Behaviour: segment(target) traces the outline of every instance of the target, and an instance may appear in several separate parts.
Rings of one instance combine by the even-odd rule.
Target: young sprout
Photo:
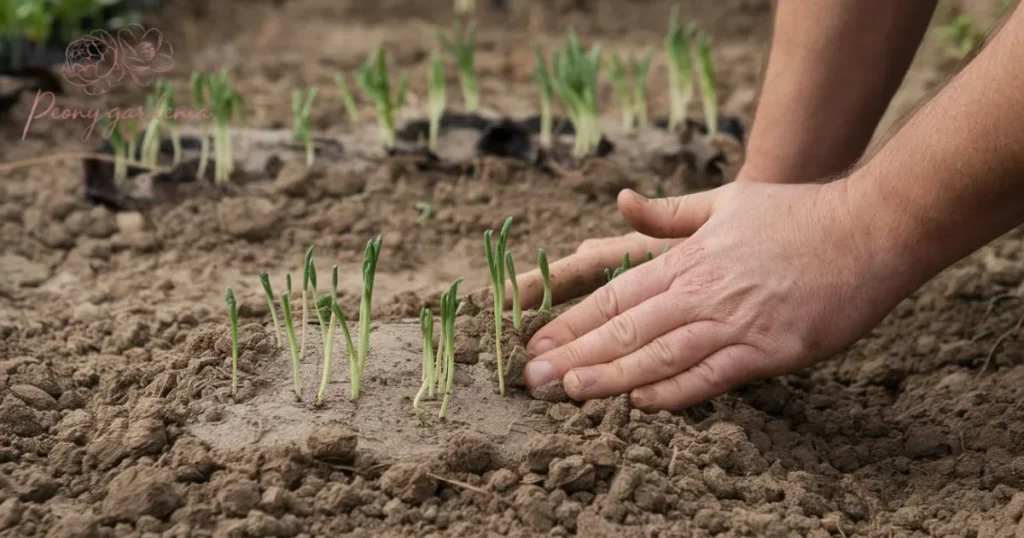
[[[109,129],[109,133],[108,140],[113,150],[115,160],[114,165],[114,178],[116,185],[122,188],[127,184],[128,174],[128,161],[130,157],[128,146],[129,142],[122,131],[122,128],[116,120],[104,120],[105,123],[104,130]]]
[[[351,123],[355,124],[359,121],[360,115],[353,96],[345,79],[344,74],[339,73],[335,75],[334,80],[337,87],[348,117]]]
[[[312,166],[315,158],[315,154],[311,131],[311,125],[310,120],[312,105],[318,93],[319,89],[315,87],[309,89],[307,94],[297,88],[293,90],[292,97],[293,127],[293,136],[294,140],[304,143],[306,154],[306,163],[307,167]]]
[[[518,330],[521,326],[522,313],[517,278],[513,257],[510,252],[506,252],[505,257],[507,270],[512,289],[513,311],[513,321],[514,327]]]
[[[601,137],[598,119],[598,78],[601,67],[601,49],[597,46],[591,47],[590,51],[585,54],[574,31],[570,30],[565,48],[553,54],[553,74],[554,89],[575,128],[575,136],[574,157],[583,157],[591,153],[598,147]]]
[[[499,384],[499,391],[500,395],[505,395],[504,370],[501,345],[501,338],[505,292],[505,262],[506,244],[513,220],[510,216],[505,222],[499,234],[496,244],[492,244],[493,230],[487,230],[484,235],[485,251],[493,292],[495,327],[496,358]]]
[[[611,58],[611,65],[609,73],[615,95],[619,102],[622,118],[623,127],[629,131],[634,127],[636,122],[635,115],[636,108],[633,103],[633,99],[630,83],[625,65],[617,52],[613,52]]]
[[[420,322],[423,339],[423,351],[422,384],[413,401],[413,406],[414,410],[418,410],[420,401],[424,396],[431,397],[435,395],[436,372],[435,367],[435,361],[433,345],[433,311],[428,307],[424,306],[421,310],[420,317]]]
[[[332,323],[332,332],[334,326],[340,326],[342,330],[345,339],[346,347],[349,358],[350,373],[357,358],[356,352],[348,325],[348,321],[346,317],[335,300],[332,300],[329,306],[331,310],[331,314],[334,321]],[[321,390],[325,395],[326,386],[324,384],[329,377],[329,372],[325,372],[325,376],[322,381]],[[334,338],[333,331],[329,336],[332,341]]]
[[[424,222],[431,219],[434,214],[434,210],[433,203],[429,200],[425,200],[416,203],[415,207],[420,211],[420,215],[417,219],[417,222]]]
[[[665,42],[665,46],[668,57],[670,103],[669,130],[678,131],[685,123],[687,110],[693,93],[692,58],[690,51],[691,42],[695,31],[692,24],[680,27],[678,17],[678,6],[673,6],[670,16],[669,29]]]
[[[606,283],[619,276],[633,267],[628,253],[625,253],[623,259],[623,264],[619,267],[614,269],[614,270],[605,268],[605,277]]]
[[[180,141],[172,124],[172,120],[168,118],[168,113],[174,110],[174,89],[166,79],[161,78],[157,80],[154,90],[151,94],[147,95],[146,107],[152,116],[144,132],[141,145],[142,161],[147,164],[156,165],[159,155],[162,128],[166,125],[168,130],[171,134],[172,143],[174,148],[174,164],[180,163],[181,149]]]
[[[711,47],[707,34],[701,33],[697,39],[695,51],[699,84],[708,136],[717,133],[718,121],[718,109],[716,79],[711,56]]]
[[[332,305],[336,305],[336,302],[331,295],[324,295],[317,301],[316,305],[319,317],[321,311],[327,310],[326,322],[329,328],[326,329],[324,341],[324,350],[322,374],[320,387],[315,402],[315,406],[320,407],[324,403],[331,374],[331,370],[333,349],[333,344],[335,337],[335,328],[337,325]],[[324,319],[321,315],[322,323]]]
[[[231,327],[232,345],[232,373],[231,396],[237,395],[238,377],[238,312],[236,299],[232,290],[229,286],[225,292],[225,300],[229,310]]]
[[[652,62],[654,51],[649,48],[639,60],[631,59],[630,63],[630,67],[633,85],[633,104],[635,108],[635,120],[637,125],[642,127],[646,125],[648,120],[647,105],[647,96],[648,76]]]
[[[455,320],[462,305],[457,299],[457,290],[461,279],[454,282],[446,293],[441,296],[441,337],[444,342],[444,390],[439,418],[444,419],[446,418],[453,386],[455,361]]]
[[[214,149],[216,165],[215,172],[215,183],[221,184],[228,181],[234,169],[230,131],[230,124],[237,117],[242,119],[243,124],[246,120],[245,105],[239,93],[230,85],[226,70],[216,74],[209,74],[202,78],[200,90],[207,92],[207,98],[203,100],[211,109],[214,127]]]
[[[279,348],[283,348],[283,342],[279,323],[276,311],[274,296],[268,273],[261,271],[260,276],[261,283],[265,292],[275,331],[277,344]]]
[[[383,237],[379,236],[372,240],[368,241],[364,254],[364,259],[362,268],[363,280],[363,291],[360,305],[358,350],[351,378],[351,398],[354,400],[359,398],[362,377],[365,367],[368,354],[371,319],[371,308],[375,274],[377,264]]]
[[[475,61],[475,46],[476,24],[474,20],[463,28],[456,23],[453,27],[451,38],[445,36],[439,29],[437,36],[439,42],[457,65],[465,108],[467,112],[475,112],[479,107],[479,87],[476,74]]]
[[[539,47],[533,48],[536,59],[536,65],[534,70],[531,75],[534,82],[537,86],[541,97],[540,138],[540,142],[543,147],[550,147],[552,142],[552,103],[554,95],[554,83],[553,78],[548,68],[546,57]]]
[[[207,75],[202,74],[194,71],[191,76],[190,82],[193,104],[197,109],[205,109],[207,106],[206,91],[205,92]],[[197,174],[197,178],[201,180],[205,177],[206,169],[209,161],[210,143],[207,127],[204,123],[201,127],[200,140],[200,154]]]
[[[432,55],[428,79],[428,106],[429,128],[429,139],[428,146],[430,150],[436,151],[440,124],[446,105],[446,85],[444,65],[439,53],[435,51]]]
[[[543,280],[544,291],[542,303],[539,312],[545,314],[550,314],[552,307],[552,295],[548,261],[545,249],[538,249],[538,264]]]
[[[294,328],[290,302],[291,288],[289,284],[288,291],[281,295],[281,304],[292,358],[294,389],[297,401],[301,401],[301,379],[300,366],[301,364],[297,339]],[[290,274],[288,281],[290,285]]]
[[[395,133],[395,112],[404,105],[408,82],[407,75],[403,74],[400,79],[397,92],[392,93],[386,53],[379,45],[355,74],[356,82],[367,95],[376,105],[378,121],[386,148],[390,149],[394,147],[396,138]]]
[[[302,284],[302,327],[300,343],[300,359],[304,357],[307,328],[307,309],[311,277],[311,273],[315,272],[313,260],[314,247],[312,244],[307,250],[304,258]],[[314,292],[315,297],[315,275],[312,275]]]

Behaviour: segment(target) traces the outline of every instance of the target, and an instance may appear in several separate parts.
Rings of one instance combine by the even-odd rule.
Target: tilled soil
[[[626,232],[614,208],[614,195],[625,186],[652,193],[655,176],[631,140],[614,140],[630,157],[587,162],[582,173],[542,171],[520,161],[480,157],[463,169],[424,169],[415,162],[383,159],[358,173],[337,162],[308,175],[290,163],[272,180],[214,189],[140,211],[116,213],[84,202],[79,163],[17,169],[0,186],[0,536],[52,537],[191,536],[981,536],[1024,536],[1024,330],[1024,230],[1013,231],[940,275],[895,310],[876,330],[846,353],[796,375],[758,382],[680,414],[639,412],[623,397],[580,403],[532,400],[513,382],[507,397],[496,395],[490,295],[477,292],[458,320],[458,375],[448,422],[438,421],[436,400],[414,413],[411,401],[419,385],[420,343],[414,317],[456,278],[465,277],[464,291],[479,292],[488,284],[480,241],[484,230],[515,216],[510,247],[525,271],[539,246],[557,258],[586,239]],[[299,83],[329,86],[333,71],[354,67],[379,38],[398,54],[398,65],[420,74],[432,44],[432,23],[448,23],[450,2],[303,2],[275,4],[258,2],[176,2],[157,17],[181,44],[175,80],[182,92],[190,69],[228,66],[249,101],[254,125],[267,130],[287,126],[289,89]],[[333,262],[341,265],[341,305],[346,312],[357,312],[362,247],[378,233],[385,237],[375,290],[371,352],[361,401],[349,403],[345,354],[338,352],[327,405],[317,410],[308,403],[319,379],[319,329],[313,326],[303,371],[304,403],[292,396],[288,353],[277,349],[257,274],[267,269],[280,292],[285,272],[297,273],[305,246],[316,243],[321,276]],[[484,104],[521,118],[534,110],[524,31],[548,44],[570,23],[587,36],[632,49],[658,43],[669,3],[651,0],[623,10],[618,2],[512,2],[504,15],[480,0]],[[749,115],[771,16],[766,1],[688,2],[682,10],[716,35],[726,113]],[[79,125],[50,123],[21,142],[23,106],[2,127],[4,161],[81,147]],[[899,100],[907,106],[950,72],[930,40]],[[230,339],[222,291],[232,285],[241,302],[241,386],[237,399],[230,396]],[[326,135],[349,132],[334,99],[325,99],[315,121]],[[525,358],[509,325],[504,347],[516,370]],[[651,108],[664,112],[663,85],[655,67]],[[670,195],[689,188],[676,174],[663,185]],[[432,218],[420,219],[420,201],[433,203]],[[142,100],[126,89],[111,102]]]

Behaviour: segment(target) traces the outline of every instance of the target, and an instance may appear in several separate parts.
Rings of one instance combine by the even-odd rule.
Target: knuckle
[[[657,338],[649,343],[647,347],[647,353],[658,370],[665,372],[674,370],[674,353],[667,341],[663,338]]]
[[[696,376],[699,381],[711,389],[716,393],[724,392],[728,388],[724,373],[721,369],[708,361],[704,361],[699,363],[692,368],[692,373]]]
[[[608,320],[618,316],[618,300],[616,296],[615,287],[611,285],[605,285],[597,290],[594,294],[595,305],[601,315]]]
[[[634,321],[630,315],[621,315],[612,319],[610,323],[610,330],[615,342],[619,348],[631,348],[636,344],[638,337],[638,332]]]
[[[566,353],[564,359],[568,366],[565,371],[587,365],[584,359],[584,353],[580,346],[575,342],[566,347]]]

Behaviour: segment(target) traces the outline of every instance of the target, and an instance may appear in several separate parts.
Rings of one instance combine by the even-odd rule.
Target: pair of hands
[[[668,199],[647,199],[632,191],[623,191],[617,200],[622,214],[638,233],[584,242],[575,254],[551,264],[553,300],[562,302],[594,291],[591,295],[540,330],[527,345],[532,357],[524,372],[530,390],[560,380],[570,398],[584,400],[628,393],[635,407],[646,410],[674,410],[697,404],[753,379],[789,373],[841,351],[865,334],[909,293],[892,256],[880,255],[879,248],[889,242],[869,224],[876,220],[854,194],[855,179],[851,177],[831,183],[794,185],[738,182],[698,194]],[[647,252],[660,253],[667,243],[670,250],[604,284],[603,269],[618,266],[625,251],[635,260],[643,259]],[[519,276],[523,307],[539,305],[543,284],[538,271]]]

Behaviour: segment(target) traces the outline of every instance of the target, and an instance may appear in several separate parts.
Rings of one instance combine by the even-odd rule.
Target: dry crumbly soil
[[[410,405],[419,381],[418,311],[457,277],[466,277],[465,290],[481,290],[487,284],[479,238],[507,214],[517,218],[510,249],[523,261],[542,246],[554,257],[568,254],[584,239],[625,232],[613,200],[621,187],[652,191],[651,171],[613,158],[589,163],[583,176],[545,173],[518,162],[485,157],[463,171],[421,169],[413,163],[384,160],[360,173],[329,164],[312,176],[292,170],[262,184],[214,190],[139,212],[115,213],[84,203],[79,163],[7,171],[0,183],[0,521],[0,537],[227,536],[1024,536],[1024,333],[1015,330],[1024,315],[1024,232],[1015,230],[935,278],[846,354],[794,375],[755,383],[680,414],[642,414],[622,398],[577,403],[531,400],[514,385],[505,398],[495,394],[487,294],[477,294],[458,321],[458,373],[449,422],[437,422],[435,400],[415,414]],[[374,44],[383,39],[419,93],[434,24],[450,21],[450,2],[319,2],[173,2],[154,19],[176,45],[174,80],[183,93],[190,70],[228,67],[248,100],[254,126],[265,129],[287,127],[290,88],[317,83],[328,96],[334,71],[354,68]],[[378,232],[385,237],[375,292],[375,321],[364,398],[350,404],[344,355],[338,352],[327,406],[317,410],[308,405],[320,371],[309,357],[302,368],[306,404],[293,401],[287,352],[277,349],[256,274],[267,269],[280,291],[285,272],[297,272],[305,245],[316,242],[321,275],[333,262],[342,266],[342,307],[357,312],[361,247]],[[510,1],[506,14],[480,0],[482,101],[496,112],[524,116],[534,111],[527,40],[549,44],[570,24],[586,37],[635,51],[659,42],[670,1]],[[682,12],[713,32],[726,112],[749,118],[770,28],[770,4],[761,0],[687,1]],[[38,123],[26,141],[19,140],[28,103],[21,103],[0,128],[3,160],[83,148],[80,124]],[[931,35],[895,105],[907,110],[955,69]],[[230,395],[230,342],[222,296],[225,285],[234,287],[241,303],[241,390],[235,400]],[[326,135],[348,133],[337,100],[324,98],[313,123]],[[651,108],[665,111],[664,67],[654,67]],[[525,358],[510,329],[505,344],[515,371]],[[141,103],[140,91],[120,88],[109,104]],[[416,201],[432,200],[434,218],[420,223]],[[319,331],[310,326],[309,354],[318,357]],[[67,106],[97,106],[81,95],[68,95]],[[688,187],[675,179],[665,186],[671,195]]]

